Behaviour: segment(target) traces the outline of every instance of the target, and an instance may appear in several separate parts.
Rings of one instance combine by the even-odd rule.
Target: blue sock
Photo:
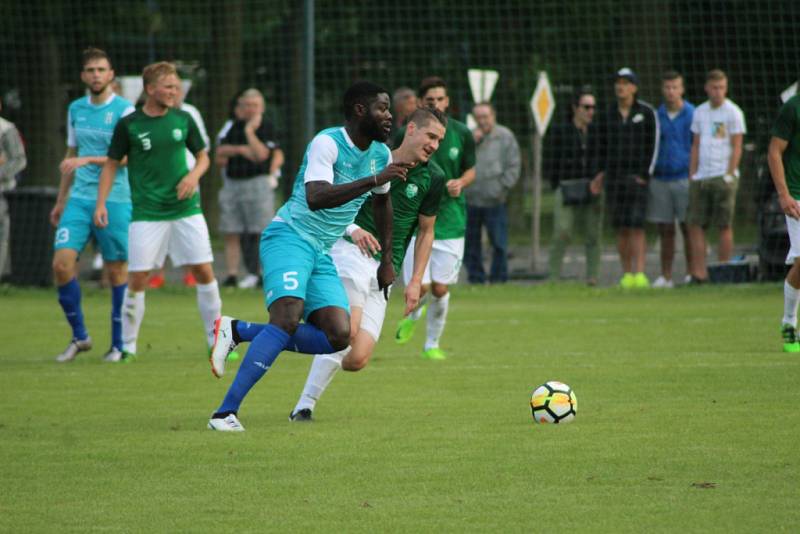
[[[255,338],[267,325],[262,323],[252,323],[240,320],[235,320],[235,331],[239,338],[238,342],[252,342]]]
[[[286,346],[290,336],[282,330],[272,325],[266,325],[258,335],[253,339],[234,379],[221,405],[214,415],[238,412],[240,405],[251,388],[259,381]]]
[[[81,308],[81,294],[80,287],[76,278],[74,278],[63,285],[58,287],[58,299],[67,320],[72,328],[73,338],[77,340],[84,340],[89,336],[85,326],[83,314]]]
[[[111,331],[112,347],[122,350],[123,343],[122,338],[122,332],[121,309],[127,284],[122,284],[117,286],[112,286],[112,309],[111,316],[112,326]]]
[[[296,331],[287,344],[287,350],[314,355],[317,354],[330,354],[336,352],[330,343],[324,332],[312,324],[303,323],[298,326]]]

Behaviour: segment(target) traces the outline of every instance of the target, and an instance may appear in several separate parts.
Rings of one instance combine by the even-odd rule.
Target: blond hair
[[[173,63],[163,61],[150,64],[145,67],[142,74],[143,82],[145,86],[156,83],[161,77],[172,75],[178,76],[177,70]]]

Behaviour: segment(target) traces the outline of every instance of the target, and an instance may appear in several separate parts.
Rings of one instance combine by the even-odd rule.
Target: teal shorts
[[[312,312],[323,307],[334,306],[345,309],[349,315],[349,306],[348,299],[330,255],[317,250],[284,222],[274,221],[262,232],[260,244],[260,257],[263,269],[263,285],[267,309],[277,300],[284,297],[292,297],[304,300],[304,318],[306,321]]]
[[[55,234],[54,249],[74,249],[80,254],[92,235],[100,248],[104,261],[127,261],[128,253],[128,228],[131,221],[132,207],[131,203],[107,202],[108,219],[109,225],[105,228],[99,228],[94,225],[93,218],[96,202],[90,199],[70,198],[67,203]]]

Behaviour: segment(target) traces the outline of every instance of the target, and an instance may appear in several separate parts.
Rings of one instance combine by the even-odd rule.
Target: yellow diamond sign
[[[530,106],[534,117],[538,134],[543,136],[549,124],[555,109],[555,101],[546,72],[541,71],[539,74],[537,85],[530,102]]]

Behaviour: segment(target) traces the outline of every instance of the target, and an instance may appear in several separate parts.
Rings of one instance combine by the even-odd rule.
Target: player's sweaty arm
[[[340,206],[368,192],[376,187],[386,184],[392,180],[399,179],[405,180],[409,165],[400,163],[393,163],[385,167],[381,173],[363,178],[344,184],[333,184],[323,180],[313,180],[305,183],[307,201],[309,208],[313,211]]]
[[[393,229],[392,225],[393,215],[393,211],[390,194],[375,194],[373,200],[373,214],[377,230],[380,235],[380,242],[383,252],[377,274],[379,289],[383,289],[385,298],[388,300],[388,288],[394,280],[395,276],[392,259],[392,237]]]
[[[108,224],[108,214],[106,206],[106,201],[112,187],[120,162],[117,160],[108,157],[102,169],[98,185],[98,191],[95,211],[94,216],[94,224],[100,228],[105,228]]]

